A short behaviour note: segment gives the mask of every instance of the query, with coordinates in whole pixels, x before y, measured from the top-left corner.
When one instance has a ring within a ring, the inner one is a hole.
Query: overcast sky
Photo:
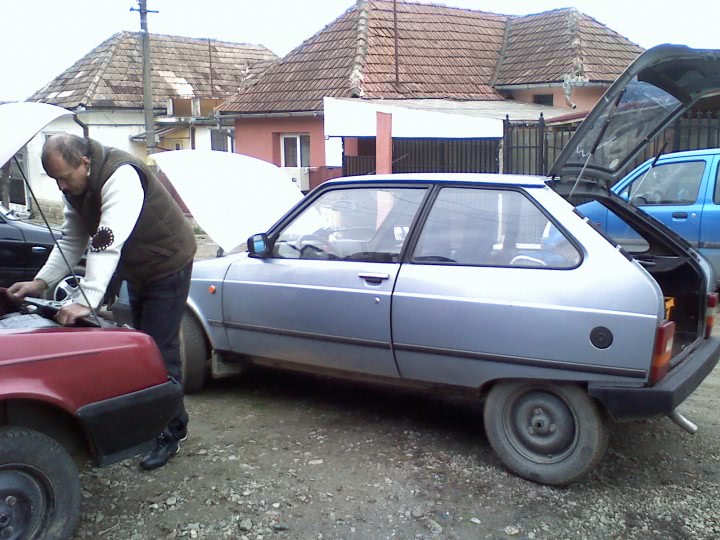
[[[129,10],[138,5],[137,0],[0,0],[0,57],[2,61],[0,80],[0,101],[23,100],[68,68],[77,60],[115,33],[124,30],[139,31],[139,13]],[[353,0],[148,0],[148,8],[160,12],[148,15],[149,32],[264,45],[282,57],[337,17],[353,4]],[[442,2],[424,2],[506,14],[529,14],[562,7],[575,7],[645,48],[662,43],[678,43],[700,48],[720,48],[720,0],[446,0]]]

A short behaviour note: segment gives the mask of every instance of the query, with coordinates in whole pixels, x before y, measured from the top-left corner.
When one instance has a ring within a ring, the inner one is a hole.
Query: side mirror
[[[265,233],[253,235],[247,239],[247,248],[251,257],[264,258],[270,256],[270,243]]]

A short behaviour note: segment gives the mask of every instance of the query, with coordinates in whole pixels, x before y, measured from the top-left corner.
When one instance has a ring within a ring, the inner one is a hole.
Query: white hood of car
[[[24,146],[47,125],[56,119],[65,115],[74,114],[65,109],[52,105],[33,102],[18,102],[0,105],[0,145],[0,168],[4,165]]]
[[[208,150],[179,150],[155,154],[151,156],[173,185],[200,227],[227,253],[247,240],[249,236],[266,231],[302,198],[302,193],[291,180],[283,175],[279,167],[265,161],[241,154]]]

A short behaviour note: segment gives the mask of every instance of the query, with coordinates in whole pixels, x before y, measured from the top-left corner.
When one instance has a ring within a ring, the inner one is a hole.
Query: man
[[[179,328],[188,293],[193,259],[196,249],[193,230],[177,204],[147,166],[140,160],[121,150],[104,146],[93,140],[62,133],[47,139],[42,152],[42,164],[47,174],[55,179],[65,198],[63,238],[58,241],[68,263],[74,266],[88,247],[85,277],[81,285],[85,295],[77,294],[55,316],[62,325],[70,325],[100,305],[114,272],[127,281],[134,327],[155,338],[169,373],[180,383],[182,378],[179,344]],[[179,451],[179,443],[187,437],[188,416],[182,403],[176,416],[156,439],[156,446],[141,459],[142,468],[153,469],[162,466]],[[67,265],[56,247],[33,281],[16,283],[7,290],[18,299],[28,296],[39,296],[66,275]]]

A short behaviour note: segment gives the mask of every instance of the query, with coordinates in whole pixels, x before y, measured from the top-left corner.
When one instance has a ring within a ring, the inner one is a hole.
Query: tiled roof
[[[574,9],[563,9],[528,16],[516,17],[432,4],[397,1],[399,85],[396,81],[393,2],[389,0],[358,0],[352,7],[269,69],[259,83],[226,100],[219,110],[230,113],[279,113],[322,110],[322,97],[354,97],[400,99],[423,99],[493,100],[504,99],[495,86],[519,84],[547,84],[567,81],[608,83],[615,79],[643,49],[600,23]]]
[[[565,81],[610,83],[615,80],[643,49],[590,17],[571,7],[522,17],[513,17],[508,24],[508,31],[495,83],[498,86],[561,82]]]
[[[150,42],[154,107],[164,108],[169,97],[223,97],[234,94],[245,85],[253,84],[271,64],[277,60],[277,56],[262,45],[241,44],[212,40],[151,34]],[[114,35],[95,48],[43,88],[32,95],[28,100],[49,103],[72,109],[81,106],[88,108],[143,108],[142,51],[140,33],[122,32]]]
[[[435,5],[398,1],[398,48],[399,84],[396,83],[393,2],[388,0],[360,0],[342,15],[270,68],[258,84],[226,100],[219,110],[229,112],[264,112],[321,111],[323,97],[411,98],[504,99],[490,84],[495,71],[504,36],[507,16]]]

